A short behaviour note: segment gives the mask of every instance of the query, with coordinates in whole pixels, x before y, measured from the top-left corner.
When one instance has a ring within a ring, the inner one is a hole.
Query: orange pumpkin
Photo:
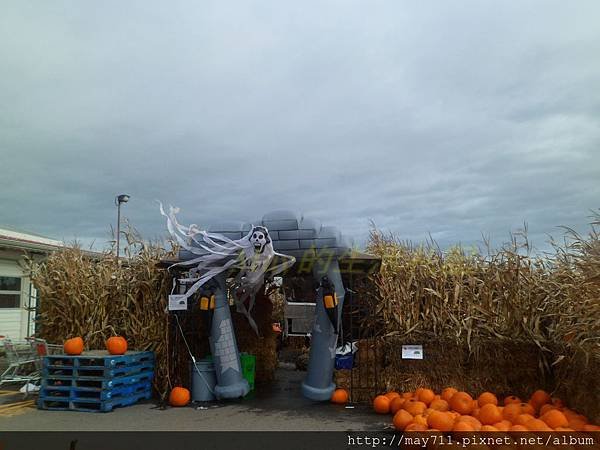
[[[447,401],[442,399],[434,399],[429,406],[431,409],[445,412],[449,410],[449,405]]]
[[[190,392],[188,389],[181,387],[174,387],[171,391],[169,397],[169,405],[176,407],[186,406],[190,401]]]
[[[551,397],[548,393],[543,390],[538,390],[532,394],[530,401],[530,404],[536,409],[534,410],[539,410],[544,404],[551,403]]]
[[[398,392],[394,391],[390,391],[383,395],[385,395],[391,401],[396,397],[400,397],[400,395]]]
[[[459,432],[468,432],[477,431],[473,425],[473,424],[468,421],[462,421],[458,420],[454,425],[452,431]]]
[[[433,390],[423,388],[418,390],[417,395],[418,400],[428,405],[435,399],[435,394]]]
[[[441,399],[442,399],[449,403],[451,399],[458,391],[458,390],[452,387],[448,387],[444,389],[443,390],[441,394]]]
[[[406,411],[401,409],[393,416],[393,422],[395,429],[402,431],[406,428],[407,425],[413,421],[413,416]]]
[[[525,424],[526,429],[527,428],[531,431],[551,431],[551,430],[544,421],[535,418],[530,420]]]
[[[551,409],[546,412],[540,417],[542,421],[544,421],[550,428],[555,429],[561,427],[567,427],[569,422],[567,418],[563,413],[556,409]]]
[[[331,398],[331,402],[333,403],[340,404],[345,404],[349,401],[349,396],[348,392],[344,389],[336,389],[333,393]]]
[[[522,408],[520,403],[509,403],[504,407],[503,412],[503,416],[504,418],[512,423],[514,423],[518,416],[522,414],[523,412]]]
[[[427,426],[417,422],[413,421],[406,426],[404,431],[408,432],[410,431],[414,431],[418,432],[427,431]]]
[[[427,423],[430,428],[434,428],[438,430],[446,432],[451,431],[454,425],[454,420],[452,416],[446,412],[434,410],[427,416]]]
[[[390,413],[394,415],[401,409],[403,405],[406,400],[400,396],[393,398],[390,403]]]
[[[501,412],[497,406],[491,403],[487,403],[482,406],[479,412],[478,418],[483,425],[492,425],[503,420],[503,416]]]
[[[480,421],[474,417],[469,415],[463,415],[465,416],[460,416],[456,421],[456,423],[461,422],[466,422],[470,424],[474,431],[478,431],[481,429],[482,425]]]
[[[388,414],[390,410],[390,399],[384,395],[378,395],[373,401],[373,408],[376,413],[381,414]]]
[[[79,355],[83,352],[84,344],[82,337],[74,337],[65,341],[63,346],[64,352],[68,355]]]
[[[483,392],[478,398],[478,405],[480,408],[487,404],[499,405],[498,404],[498,400],[497,398],[493,393],[489,392]]]
[[[534,415],[535,413],[535,408],[529,403],[524,403],[524,402],[520,404],[521,406],[522,412],[523,414],[527,414]]]
[[[533,415],[527,413],[523,413],[518,416],[513,422],[513,424],[518,425],[526,426],[529,421],[535,418]]]
[[[109,353],[113,355],[122,355],[126,352],[128,347],[127,342],[124,337],[118,336],[114,336],[109,338],[106,342],[106,347]]]
[[[427,408],[426,404],[420,401],[413,399],[407,399],[402,406],[402,408],[414,416],[420,415],[424,413]]]
[[[509,396],[504,399],[504,405],[506,406],[510,404],[519,404],[522,402],[520,398],[516,396]]]
[[[473,399],[468,393],[464,392],[458,392],[453,395],[449,403],[451,409],[463,415],[466,415],[472,412],[474,408]]]

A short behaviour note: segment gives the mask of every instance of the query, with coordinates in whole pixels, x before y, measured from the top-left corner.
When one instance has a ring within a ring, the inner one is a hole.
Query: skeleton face
[[[253,246],[256,253],[261,254],[264,250],[266,245],[271,242],[268,231],[265,227],[257,226],[252,229],[252,233],[250,237],[250,242]]]

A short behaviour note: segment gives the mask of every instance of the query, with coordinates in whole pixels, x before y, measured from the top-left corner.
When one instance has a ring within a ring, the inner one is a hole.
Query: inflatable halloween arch
[[[185,277],[178,280],[178,286],[186,286],[180,293],[181,301],[199,297],[200,308],[210,325],[210,345],[216,372],[217,384],[214,391],[217,398],[237,398],[247,394],[250,388],[242,375],[240,360],[226,292],[233,292],[237,310],[245,315],[253,329],[257,330],[252,314],[255,296],[266,280],[281,274],[293,267],[314,278],[317,293],[315,319],[312,331],[307,375],[301,387],[304,397],[318,401],[329,400],[334,390],[333,371],[345,291],[340,270],[340,260],[352,252],[352,245],[335,227],[323,226],[319,221],[302,217],[288,211],[278,211],[266,214],[259,220],[249,223],[238,222],[215,224],[204,230],[193,224],[185,226],[178,223],[176,215],[179,210],[172,208],[165,212],[161,204],[161,213],[167,218],[167,229],[180,246],[179,259],[171,265],[184,269]]]

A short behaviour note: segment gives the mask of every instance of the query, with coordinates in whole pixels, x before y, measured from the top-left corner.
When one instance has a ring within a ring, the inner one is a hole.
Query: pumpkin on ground
[[[109,338],[106,342],[106,347],[108,351],[111,355],[122,355],[126,353],[128,345],[126,339],[120,336],[114,336]]]
[[[504,399],[504,405],[506,406],[510,404],[519,404],[522,402],[520,398],[516,396],[509,396]]]
[[[349,401],[349,396],[348,392],[344,389],[336,389],[333,393],[331,398],[331,402],[337,404],[345,404]]]
[[[435,394],[433,390],[429,389],[422,388],[417,392],[417,396],[418,400],[428,405],[435,399]]]
[[[68,355],[79,355],[83,352],[84,344],[82,337],[74,337],[65,341],[63,346],[64,352]]]
[[[384,395],[391,401],[396,397],[400,397],[400,394],[398,392],[394,391],[389,391],[391,392],[388,392]]]
[[[390,410],[390,399],[384,395],[378,395],[373,401],[373,407],[375,412],[379,414],[388,414]]]
[[[413,392],[406,392],[399,394],[393,391],[376,397],[373,401],[373,409],[380,414],[392,413],[394,428],[401,431],[424,431],[445,433],[450,432],[495,432],[518,431],[524,432],[555,431],[600,431],[600,426],[590,423],[587,417],[565,406],[560,399],[553,398],[543,390],[536,391],[527,402],[522,402],[519,397],[513,396],[503,397],[502,402],[493,392],[483,392],[475,401],[469,393],[446,387],[439,395],[429,388],[420,388]]]
[[[458,390],[452,387],[448,387],[444,389],[443,390],[441,394],[441,399],[442,399],[449,403],[451,399],[458,391]]]
[[[544,405],[548,403],[551,403],[551,397],[548,393],[543,390],[538,390],[533,393],[533,394],[530,399],[530,404],[537,410],[538,410]]]
[[[424,413],[427,408],[426,404],[420,401],[413,399],[408,399],[403,404],[402,408],[414,416],[419,415]]]
[[[501,412],[497,406],[491,403],[487,403],[482,406],[479,412],[478,417],[479,421],[484,425],[492,425],[503,420],[503,416]]]
[[[190,392],[188,389],[181,387],[174,387],[171,391],[169,397],[169,403],[171,406],[178,407],[186,406],[190,401]]]
[[[390,403],[390,413],[393,415],[397,413],[402,407],[406,400],[400,396],[393,398]]]
[[[427,423],[431,429],[432,428],[445,432],[447,431],[451,431],[454,425],[454,421],[451,415],[445,412],[434,410],[428,415],[427,419]]]
[[[480,408],[487,404],[499,405],[498,404],[498,400],[497,398],[493,393],[489,392],[483,392],[478,398],[478,405]]]
[[[556,409],[551,409],[541,416],[541,420],[545,422],[549,427],[555,429],[561,427],[568,427],[568,419],[563,413]]]
[[[401,409],[393,416],[393,424],[396,429],[402,431],[405,429],[408,424],[412,422],[413,418],[414,417],[405,410]]]
[[[464,392],[458,392],[453,395],[449,403],[451,408],[456,411],[463,415],[470,414],[474,408],[473,399],[468,393]]]

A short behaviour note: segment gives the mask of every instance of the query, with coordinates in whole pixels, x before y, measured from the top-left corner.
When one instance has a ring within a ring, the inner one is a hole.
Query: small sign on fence
[[[402,345],[402,359],[424,359],[423,346],[421,345]]]
[[[169,303],[168,308],[170,311],[177,310],[187,310],[187,300],[184,295],[180,295],[172,294],[173,295],[169,295]]]

